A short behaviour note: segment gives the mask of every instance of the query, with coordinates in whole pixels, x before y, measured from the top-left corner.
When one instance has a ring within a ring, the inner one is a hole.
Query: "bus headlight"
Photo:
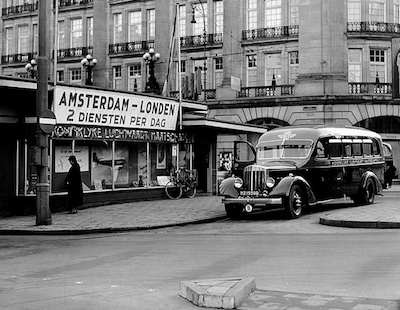
[[[235,188],[239,189],[240,188],[243,186],[243,180],[240,178],[235,178],[234,184]]]
[[[266,185],[268,188],[272,188],[275,184],[275,180],[271,177],[268,177],[266,180]]]

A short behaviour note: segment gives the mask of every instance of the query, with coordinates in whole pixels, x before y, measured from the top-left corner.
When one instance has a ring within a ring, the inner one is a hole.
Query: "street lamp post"
[[[81,62],[82,66],[86,69],[87,75],[85,85],[93,85],[92,72],[97,63],[97,59],[92,56],[93,55],[87,54],[86,57],[81,60]]]
[[[160,58],[160,54],[155,52],[154,48],[150,48],[148,52],[146,52],[143,56],[144,61],[149,65],[149,78],[147,84],[146,82],[145,92],[158,93],[160,92],[159,84],[157,83],[156,78],[154,74],[154,70],[155,64],[159,59]]]
[[[37,71],[36,73],[37,61],[35,59],[31,59],[31,61],[25,65],[25,68],[28,72],[30,78],[35,79],[36,77]]]
[[[204,56],[204,65],[203,63],[204,69],[204,87],[203,85],[204,91],[204,101],[207,102],[207,95],[206,91],[207,83],[207,71],[206,73],[207,65],[206,49],[207,43],[207,36],[206,19],[206,15],[204,9],[203,3],[199,0],[199,4],[201,5],[203,17],[203,27],[204,25],[203,32],[203,36]],[[191,23],[196,23],[195,14],[195,7],[191,7],[193,8],[192,17]]]

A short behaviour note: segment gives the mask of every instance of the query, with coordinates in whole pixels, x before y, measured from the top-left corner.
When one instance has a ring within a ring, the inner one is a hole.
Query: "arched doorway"
[[[379,116],[381,117],[376,117],[365,119],[355,124],[355,126],[362,127],[376,132],[382,135],[384,141],[389,143],[392,147],[393,157],[393,161],[394,165],[397,169],[396,174],[396,178],[398,178],[400,173],[400,138],[398,138],[400,133],[400,117],[394,116]]]

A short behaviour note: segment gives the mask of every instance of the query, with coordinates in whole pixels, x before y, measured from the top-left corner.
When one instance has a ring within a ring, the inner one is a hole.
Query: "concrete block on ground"
[[[241,278],[212,279],[204,280],[182,281],[179,286],[179,295],[196,305],[200,307],[214,308],[231,309],[238,307],[241,303],[252,291],[256,289],[255,279],[250,277],[245,277]]]

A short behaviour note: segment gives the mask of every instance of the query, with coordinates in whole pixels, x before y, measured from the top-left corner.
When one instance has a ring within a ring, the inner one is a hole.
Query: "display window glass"
[[[169,143],[112,141],[66,140],[52,140],[52,193],[66,192],[65,181],[70,165],[67,158],[71,155],[75,155],[80,166],[81,170],[82,183],[84,191],[94,191],[133,188],[143,188],[163,186],[168,182],[170,177],[171,167],[177,167],[176,160],[176,155],[177,145]],[[180,149],[181,165],[189,165],[190,144],[181,144]]]

